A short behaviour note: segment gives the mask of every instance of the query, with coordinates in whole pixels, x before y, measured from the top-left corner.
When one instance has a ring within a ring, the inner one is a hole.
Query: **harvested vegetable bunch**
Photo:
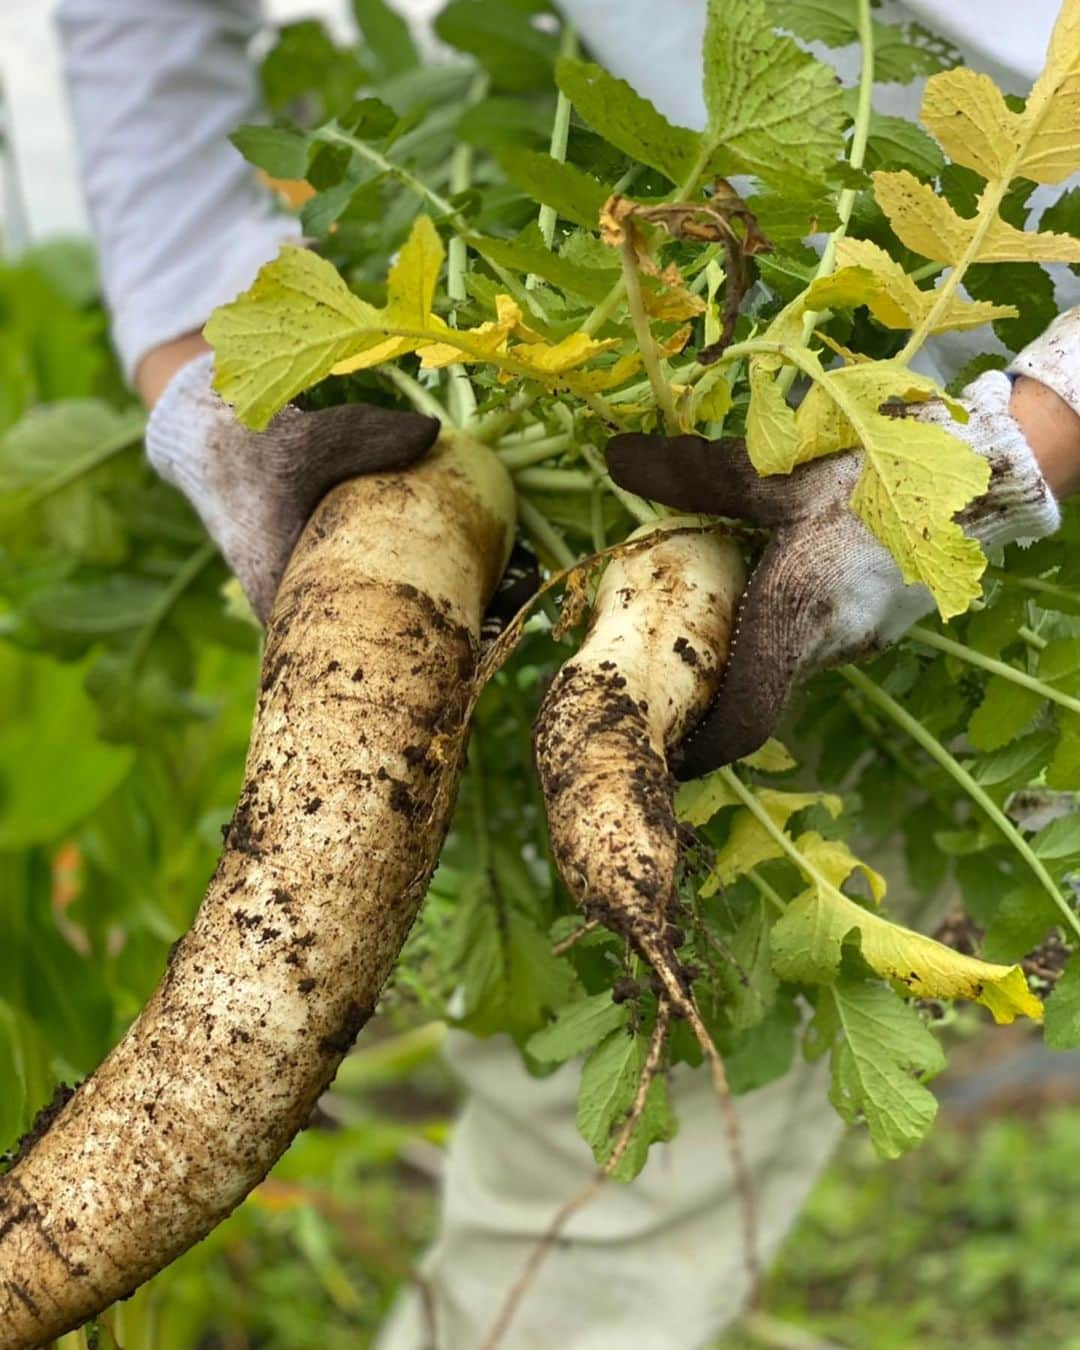
[[[915,1000],[973,999],[1002,1022],[1044,1015],[1018,960],[1057,929],[1071,952],[1080,930],[1067,878],[1080,864],[1080,827],[1071,794],[1080,776],[1080,659],[1074,590],[1077,521],[1003,570],[964,535],[954,517],[985,489],[987,466],[955,435],[879,411],[885,402],[950,396],[908,365],[930,334],[989,323],[1013,347],[1031,337],[1006,295],[1050,261],[1080,262],[1071,201],[1028,230],[1018,215],[1029,181],[1056,181],[1080,165],[1070,92],[1080,76],[1080,0],[1066,0],[1042,76],[1021,112],[916,34],[892,79],[929,73],[923,130],[873,112],[874,45],[897,60],[866,2],[828,28],[829,41],[863,41],[864,78],[850,101],[825,66],[772,24],[821,38],[804,6],[711,0],[705,43],[705,131],[681,129],[563,40],[550,155],[534,148],[547,77],[519,93],[520,125],[505,132],[485,74],[422,71],[320,127],[243,130],[235,139],[255,163],[317,183],[303,218],[325,254],[289,247],[209,323],[220,393],[258,430],[289,400],[383,399],[439,416],[449,430],[439,454],[403,475],[339,488],[321,507],[298,549],[275,608],[247,786],[206,904],[147,1010],[121,1045],[0,1183],[0,1280],[22,1345],[91,1313],[194,1241],[263,1175],[324,1087],[394,962],[441,846],[474,697],[477,732],[459,814],[403,962],[429,1007],[481,1035],[508,1030],[535,1064],[586,1054],[587,1139],[606,1174],[628,1179],[675,1126],[662,1069],[706,1058],[723,1101],[785,1072],[796,1050],[832,1056],[835,1106],[893,1157],[926,1135],[936,1107],[924,1081],[944,1060]],[[934,594],[939,616],[871,667],[815,680],[804,706],[818,786],[785,784],[795,759],[780,743],[675,792],[667,758],[716,691],[745,559],[761,538],[732,522],[675,520],[610,483],[601,452],[610,432],[740,434],[757,471],[775,474],[859,444],[865,457],[852,505],[904,572]],[[918,885],[954,876],[985,935],[985,959],[961,954],[886,917],[885,882],[843,839],[856,825],[875,834],[904,828]],[[510,544],[512,478],[520,529],[551,575],[542,593],[476,666],[480,617]],[[1080,1043],[1073,955],[1045,1008],[1051,1044]],[[107,1121],[111,1164],[139,1155],[125,1185],[88,1163]],[[529,761],[530,719],[539,707],[535,753],[551,826],[550,854]],[[1018,789],[1056,817],[1036,833],[1017,812]],[[75,1179],[95,1196],[91,1221],[68,1211]],[[216,1098],[235,1106],[241,1129],[210,1108]],[[991,117],[949,117],[968,98]],[[609,1052],[629,1044],[637,1073]],[[820,259],[803,241],[828,231]]]

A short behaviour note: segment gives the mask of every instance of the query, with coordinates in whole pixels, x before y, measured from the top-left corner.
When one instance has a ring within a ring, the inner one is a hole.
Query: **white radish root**
[[[619,556],[609,564],[598,589],[585,642],[555,677],[538,715],[534,732],[535,753],[548,815],[553,855],[564,881],[590,923],[597,922],[622,937],[651,968],[660,988],[662,1015],[686,1019],[708,1062],[722,1114],[740,1204],[751,1299],[759,1283],[754,1197],[723,1063],[693,999],[691,970],[679,961],[682,932],[671,920],[675,906],[679,848],[672,779],[666,756],[710,705],[719,687],[745,574],[741,553],[729,538],[670,519],[655,527],[655,543]],[[519,1283],[499,1324],[500,1336],[526,1285]],[[559,1213],[548,1243],[579,1202],[581,1197]]]
[[[674,898],[678,851],[673,782],[665,756],[707,708],[719,687],[737,602],[746,579],[741,555],[732,540],[674,519],[656,528],[656,543],[613,559],[600,582],[585,641],[555,678],[537,718],[534,736],[537,762],[547,807],[553,852],[564,881],[586,915],[625,937],[642,954],[643,941],[667,951],[666,927]]]
[[[508,555],[515,499],[508,475],[484,447],[444,436],[430,456],[406,474],[363,477],[336,488],[319,506],[295,550],[268,627],[260,694],[243,789],[221,859],[190,933],[177,945],[158,990],[129,1032],[0,1181],[0,1350],[27,1350],[66,1332],[128,1293],[205,1235],[257,1185],[303,1125],[371,1011],[415,917],[445,836],[462,761],[482,614]]]

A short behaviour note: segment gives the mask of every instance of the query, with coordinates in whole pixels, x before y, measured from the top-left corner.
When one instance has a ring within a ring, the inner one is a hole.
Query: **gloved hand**
[[[788,476],[758,477],[741,441],[625,434],[614,437],[607,446],[607,463],[613,479],[627,490],[685,511],[735,517],[774,529],[743,596],[723,684],[711,709],[681,746],[672,768],[682,778],[694,777],[754,752],[772,734],[798,681],[816,672],[875,654],[897,641],[912,624],[935,607],[927,587],[905,584],[895,560],[848,506],[862,467],[864,451],[855,448],[799,467]],[[971,414],[966,424],[956,423],[940,400],[910,406],[907,415],[945,427],[990,461],[991,477],[989,489],[957,517],[964,530],[986,548],[1020,539],[1029,541],[1053,532],[1060,524],[1060,511],[1021,429],[1008,410],[1012,383],[1006,374],[992,370],[965,388],[962,400]]]
[[[265,431],[257,433],[244,428],[211,386],[213,355],[208,353],[181,367],[153,408],[146,434],[147,455],[156,472],[186,495],[240,583],[261,623],[265,624],[292,549],[307,520],[321,498],[336,484],[364,473],[401,469],[421,457],[439,436],[439,421],[422,415],[354,403],[309,413],[289,406],[276,416]]]

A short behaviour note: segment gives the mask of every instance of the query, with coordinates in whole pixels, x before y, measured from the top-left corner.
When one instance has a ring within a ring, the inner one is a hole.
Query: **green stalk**
[[[627,233],[621,248],[622,273],[629,313],[644,366],[658,406],[662,414],[669,434],[677,434],[680,428],[671,389],[663,369],[663,363],[651,329],[644,302],[633,244]]]
[[[142,422],[136,431],[123,433],[95,447],[92,451],[66,466],[28,491],[21,499],[17,494],[12,494],[21,512],[34,508],[49,497],[100,466],[112,458],[138,444],[145,429]]]
[[[946,748],[895,700],[859,670],[847,665],[840,673],[870,702],[883,712],[912,737],[958,784],[999,830],[1027,865],[1034,876],[1053,901],[1067,927],[1080,939],[1080,920],[1066,901],[1044,865],[1020,832],[993,800]]]
[[[861,169],[864,162],[871,116],[874,74],[874,39],[870,0],[857,0],[858,16],[858,36],[861,52],[861,65],[856,112],[848,161],[853,169]],[[837,247],[847,232],[856,197],[854,188],[843,188],[837,198],[838,224],[829,236],[816,269],[813,281],[827,276],[834,270]],[[803,316],[802,343],[806,347],[822,317],[820,312],[808,311]],[[794,378],[795,370],[790,367],[778,375],[779,388],[786,394]]]
[[[496,447],[495,452],[505,467],[512,471],[522,469],[541,462],[569,448],[572,442],[570,435],[560,434],[549,436],[527,443]]]
[[[380,367],[380,371],[412,405],[416,411],[434,417],[444,424],[449,420],[447,412],[432,394],[413,377],[396,366],[387,364]]]
[[[782,915],[787,909],[786,903],[775,889],[758,873],[757,869],[751,869],[746,875],[762,897],[776,909]]]
[[[594,552],[601,553],[607,546],[607,536],[603,510],[603,488],[599,481],[595,480],[590,505],[590,527]]]
[[[526,530],[542,548],[546,552],[554,559],[560,569],[569,570],[577,564],[578,558],[568,547],[561,533],[548,520],[546,516],[524,495],[518,494],[518,512],[520,521]]]
[[[1075,604],[1080,602],[1077,592],[1073,589],[1037,578],[1016,576],[1001,569],[991,567],[987,569],[987,576],[1004,584],[1031,591],[1036,596],[1040,594],[1071,601]]]
[[[468,246],[461,232],[455,232],[448,244],[447,257],[447,294],[455,309],[450,318],[451,327],[458,327],[456,307],[467,299],[466,279]],[[475,417],[477,401],[467,370],[461,363],[449,367],[449,405],[454,422],[460,427],[467,427]],[[466,141],[460,141],[453,152],[450,165],[449,188],[452,196],[467,191],[471,181],[473,162],[473,149]],[[466,97],[466,104],[471,105],[479,101],[486,93],[488,82],[486,74],[478,74],[472,81]]]
[[[514,484],[520,490],[525,490],[564,493],[590,493],[596,481],[592,475],[581,470],[552,468],[524,468],[514,474]]]
[[[549,151],[550,157],[560,163],[565,162],[571,113],[571,102],[560,89],[557,100]],[[552,207],[542,203],[539,213],[538,223],[546,248],[552,248],[558,212]],[[577,35],[572,25],[564,24],[560,41],[559,56],[571,58],[577,55]],[[526,287],[533,290],[540,279],[531,274],[526,281]]]
[[[843,894],[798,848],[794,842],[776,823],[758,801],[756,795],[748,789],[729,765],[719,770],[720,775],[773,841],[805,877],[823,890],[846,899]]]
[[[1044,699],[1055,702],[1073,713],[1080,713],[1080,700],[1070,696],[1037,678],[1017,669],[1005,662],[988,657],[960,643],[920,626],[913,626],[908,633],[908,637],[922,644],[1008,680],[1037,694]]]
[[[194,551],[180,568],[153,607],[128,654],[127,660],[128,674],[133,677],[141,665],[160,626],[183,594],[218,554],[217,546],[210,540],[206,540],[199,548]]]

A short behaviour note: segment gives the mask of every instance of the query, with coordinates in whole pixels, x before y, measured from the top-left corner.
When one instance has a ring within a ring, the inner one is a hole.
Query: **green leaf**
[[[836,1027],[840,1035],[832,1049],[830,1101],[848,1124],[865,1117],[875,1149],[884,1157],[895,1158],[921,1141],[927,1135],[937,1113],[937,1101],[920,1080],[941,1070],[946,1062],[940,1045],[917,1014],[885,986],[842,978],[821,996],[832,1001]]]
[[[505,1032],[521,1039],[544,1026],[551,1012],[579,998],[581,990],[570,963],[552,955],[549,935],[516,909],[501,913],[500,902],[490,893],[487,878],[474,878],[469,888],[459,898],[452,932],[444,955],[458,978],[463,1007],[452,1019],[471,1033],[482,1036]]]
[[[1080,809],[1074,809],[1070,814],[1057,818],[1037,832],[1030,843],[1037,856],[1047,863],[1051,872],[1060,879],[1066,872],[1080,869]]]
[[[621,1029],[613,1032],[596,1048],[585,1062],[579,1091],[577,1120],[581,1135],[589,1145],[598,1164],[607,1162],[631,1111],[648,1051],[648,1039],[641,1034],[631,1035]],[[676,1125],[664,1073],[658,1073],[651,1085],[642,1114],[625,1153],[612,1175],[619,1180],[630,1181],[642,1170],[652,1142],[674,1138]]]
[[[324,25],[317,20],[304,20],[281,27],[277,41],[262,63],[261,78],[265,100],[271,111],[288,113],[301,98],[316,100],[316,121],[323,121],[340,114],[348,107],[356,92],[369,78],[369,74],[352,49],[337,47]]]
[[[544,1063],[560,1063],[593,1048],[614,1031],[625,1026],[630,1015],[627,1005],[613,1002],[610,990],[605,991],[559,1009],[555,1021],[534,1034],[527,1043],[527,1050],[534,1059]]]
[[[786,190],[798,183],[811,183],[815,189],[843,154],[844,96],[832,70],[803,51],[792,39],[775,35],[769,10],[761,0],[710,0],[704,46],[704,96],[708,117],[705,141],[710,148],[711,170],[727,173],[733,161],[742,169]]]
[[[13,718],[0,732],[0,851],[28,848],[32,845],[57,840],[104,801],[130,772],[135,758],[131,749],[106,744],[97,737],[95,708],[83,688],[86,665],[63,665],[48,658],[25,655],[18,656],[26,679],[24,701],[12,709]],[[11,653],[0,650],[0,669],[16,658]]]
[[[731,1046],[724,1045],[724,1065],[731,1091],[737,1095],[754,1091],[788,1072],[794,1059],[796,1044],[796,1033],[802,1019],[793,997],[779,997],[758,1023],[730,1038]]]
[[[1019,312],[1016,318],[1005,317],[993,320],[993,332],[1006,347],[1015,352],[1040,335],[1059,312],[1053,280],[1043,266],[1034,263],[974,264],[964,274],[964,287],[974,299],[1001,305],[1014,305]]]
[[[549,155],[532,151],[516,149],[498,152],[496,158],[510,181],[535,200],[556,210],[558,215],[590,230],[597,230],[600,211],[609,194],[608,189],[595,178],[575,166],[557,161]]]
[[[619,276],[618,268],[603,270],[580,266],[565,259],[546,246],[537,223],[533,223],[513,241],[471,235],[468,242],[482,256],[500,265],[524,274],[535,273],[567,292],[594,304],[603,299]]]
[[[165,588],[163,583],[117,572],[101,582],[65,583],[37,591],[27,605],[26,611],[36,624],[52,632],[92,636],[115,634],[144,627],[161,601]]]
[[[464,110],[457,124],[457,134],[463,141],[488,149],[504,149],[509,143],[519,148],[522,144],[537,148],[549,142],[551,131],[551,110],[530,101],[526,102],[520,98],[493,96],[471,105]],[[515,154],[506,152],[506,159],[512,164]],[[504,166],[504,171],[510,176],[509,169]]]
[[[383,78],[397,75],[418,65],[418,56],[407,21],[383,0],[352,0],[353,11],[364,40],[366,50],[374,57],[377,74]]]
[[[775,1001],[777,981],[771,967],[770,934],[770,913],[764,900],[759,898],[746,913],[728,942],[729,962],[721,966],[720,977],[726,991],[725,1007],[733,1030],[744,1031],[757,1025],[765,1019]]]
[[[308,139],[301,133],[290,128],[261,125],[243,125],[228,136],[231,142],[247,160],[273,177],[288,180],[304,179],[307,172],[309,147]]]
[[[983,951],[988,960],[1002,962],[1019,960],[1034,949],[1060,920],[1060,912],[1043,887],[1037,883],[1031,882],[1023,885],[1005,895],[997,906],[983,942]]]
[[[968,736],[971,744],[976,750],[989,751],[997,750],[1013,741],[1027,729],[1044,703],[1039,694],[1016,684],[1002,676],[992,676],[987,683],[981,702],[969,721]]]
[[[26,1103],[26,1085],[17,1014],[7,1003],[0,999],[0,1084],[4,1084],[0,1096],[0,1153],[14,1144],[22,1128]]]
[[[1080,953],[1073,953],[1046,1005],[1045,1026],[1045,1042],[1051,1049],[1062,1050],[1073,1049],[1080,1045]]]
[[[114,507],[99,487],[108,464],[140,443],[146,417],[137,409],[116,410],[101,400],[79,399],[59,401],[30,411],[0,439],[0,517],[10,548],[19,537],[36,541],[41,534],[58,549],[89,562],[115,564],[124,556],[127,535]]]
[[[556,65],[556,77],[560,90],[570,99],[580,116],[603,137],[628,155],[657,170],[675,183],[683,183],[698,161],[701,138],[692,131],[672,124],[647,100],[636,93],[628,83],[611,75],[596,64],[563,57]]]
[[[879,169],[907,169],[923,179],[935,179],[945,166],[945,158],[935,141],[915,123],[903,118],[872,112],[870,122],[865,163],[867,171]],[[849,96],[848,109],[853,112],[853,100]]]
[[[435,18],[434,29],[441,40],[474,57],[488,71],[495,89],[519,92],[549,86],[558,43],[555,33],[542,30],[532,22],[536,14],[546,10],[546,6],[533,0],[501,0],[497,5],[485,0],[451,0]]]
[[[1059,718],[1060,736],[1046,775],[1047,786],[1064,791],[1075,791],[1080,783],[1080,715],[1066,711]]]
[[[1039,230],[1080,236],[1080,188],[1074,187],[1062,193],[1043,211],[1039,221]],[[1072,264],[1070,270],[1080,276],[1080,264]]]

